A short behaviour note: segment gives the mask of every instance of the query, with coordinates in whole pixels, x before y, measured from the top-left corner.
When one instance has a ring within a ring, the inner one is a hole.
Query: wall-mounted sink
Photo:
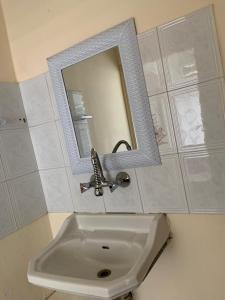
[[[155,259],[165,244],[169,236],[169,228],[165,216],[161,214],[142,215],[110,214],[99,214],[95,215],[89,214],[74,214],[66,219],[55,239],[36,257],[31,260],[28,270],[28,278],[29,282],[41,286],[70,293],[102,298],[111,299],[121,296],[136,288],[144,279]]]

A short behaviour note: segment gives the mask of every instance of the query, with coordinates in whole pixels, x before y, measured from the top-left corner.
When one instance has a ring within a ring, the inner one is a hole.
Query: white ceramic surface
[[[23,176],[7,181],[7,185],[9,190],[14,214],[18,227],[22,227],[29,224],[38,218],[47,213],[47,209],[41,183],[40,177],[38,172],[34,172],[27,175]]]
[[[64,159],[62,149],[59,138],[57,128],[55,122],[49,122],[51,123],[46,123],[38,126],[32,127],[30,129],[31,136],[37,161],[38,167],[40,170],[45,169],[64,167]]]
[[[164,74],[159,46],[159,42],[156,28],[152,29],[138,35],[138,40],[144,72],[145,78],[148,94],[150,96],[157,94],[162,93],[166,91],[166,87]]]
[[[178,155],[168,155],[162,157],[162,165],[160,166],[141,168],[136,169],[141,198],[143,205],[145,213],[156,212],[183,212],[187,213],[188,211],[185,194],[183,182],[179,162]]]
[[[160,152],[161,155],[172,153],[177,153],[177,148],[176,144],[174,131],[172,121],[169,105],[168,97],[167,93],[163,93],[163,94],[156,95],[149,98],[151,109],[156,135],[156,137]]]
[[[182,167],[187,194],[187,197],[191,213],[192,212],[200,212],[204,213],[208,212],[223,213],[225,212],[225,167],[225,149],[218,150],[196,152],[186,153],[181,155]]]
[[[17,83],[6,83],[0,82],[0,130],[22,128],[27,127],[26,121],[25,123],[22,118],[26,118],[19,86]]]
[[[113,193],[107,188],[104,189],[104,200],[106,211],[107,212],[112,212],[143,213],[143,210],[138,187],[135,171],[135,169],[126,169],[124,170],[114,171],[110,171],[109,175],[108,173],[106,177],[106,178],[110,180],[115,180],[117,174],[122,171],[128,173],[130,177],[131,181],[130,185],[126,188],[118,187]]]
[[[13,178],[26,174],[37,170],[37,165],[35,156],[30,136],[29,129],[16,129],[14,130],[5,130],[0,132],[0,151],[5,172],[6,179]]]
[[[184,151],[198,150],[211,148],[224,147],[225,145],[225,129],[224,112],[225,92],[223,79],[217,79],[200,84],[185,88],[170,92],[169,97],[171,105],[175,131],[179,150]]]
[[[167,240],[169,236],[169,229],[168,224],[164,215],[88,215],[78,215],[72,214],[63,224],[60,231],[50,245],[37,256],[30,261],[28,271],[28,279],[31,283],[45,287],[76,294],[103,299],[113,299],[122,295],[136,288],[144,279],[148,271],[156,256]],[[97,277],[98,272],[106,268],[112,272],[108,277],[102,278]]]
[[[71,194],[68,182],[68,180],[65,168],[57,168],[59,169],[41,170],[40,173],[42,184],[42,186],[45,196],[48,212],[73,212],[74,208],[72,203]]]
[[[93,188],[89,189],[89,190],[82,194],[81,195],[80,188],[80,183],[83,182],[89,182],[91,177],[94,173],[76,175],[72,174],[71,167],[66,167],[69,183],[69,185],[71,190],[73,203],[74,207],[74,211],[79,212],[85,212],[96,213],[100,212],[105,213],[104,197],[95,197]]]
[[[0,183],[0,208],[1,206],[0,213],[0,239],[3,238],[13,232],[16,231],[17,228],[13,214],[11,203],[8,190],[6,183]]]
[[[53,109],[50,96],[49,90],[48,88],[45,73],[28,80],[20,83],[20,88],[22,96],[24,106],[29,126],[32,126],[40,124],[51,121],[54,119]]]
[[[218,48],[218,44],[215,27],[212,6],[208,6],[183,17],[177,19],[159,27],[158,30],[159,34],[160,46],[162,51],[164,68],[168,90],[171,90],[223,76],[221,61]]]

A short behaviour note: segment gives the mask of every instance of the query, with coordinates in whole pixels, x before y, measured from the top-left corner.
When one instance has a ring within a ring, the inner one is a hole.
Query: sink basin
[[[28,269],[28,280],[33,284],[69,293],[106,299],[113,299],[125,294],[134,289],[143,281],[153,263],[168,239],[169,235],[169,229],[165,215],[159,214],[142,215],[130,214],[71,214],[64,222],[58,234],[48,247],[37,256],[30,261]]]

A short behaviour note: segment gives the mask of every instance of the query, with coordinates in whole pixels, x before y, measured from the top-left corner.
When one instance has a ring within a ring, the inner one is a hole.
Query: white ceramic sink
[[[161,214],[142,215],[130,214],[73,214],[66,219],[55,239],[50,243],[48,247],[37,256],[30,261],[28,271],[28,278],[29,282],[40,286],[70,293],[107,299],[113,299],[125,294],[134,289],[143,281],[157,255],[165,244],[169,236],[169,228],[165,216]]]

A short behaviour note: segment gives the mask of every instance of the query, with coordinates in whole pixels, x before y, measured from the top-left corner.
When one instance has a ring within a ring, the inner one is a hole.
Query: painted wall
[[[46,58],[71,45],[118,23],[132,16],[135,17],[138,33],[162,23],[183,15],[208,4],[214,3],[215,13],[218,33],[223,60],[225,64],[225,21],[224,16],[225,0],[166,0],[126,0],[122,1],[116,0],[85,0],[64,0],[31,1],[1,0],[3,8],[11,51],[13,58],[17,81],[28,79],[41,73],[47,71]],[[142,300],[148,299],[159,300],[204,300],[221,300],[225,298],[224,279],[225,251],[225,240],[224,235],[225,215],[169,215],[174,238],[142,286],[137,290],[136,298]],[[2,287],[8,286],[8,291],[18,295],[17,298],[3,296],[2,299],[13,300],[18,300],[40,299],[41,291],[36,288],[37,294],[28,288],[25,276],[27,262],[29,257],[40,250],[48,241],[51,237],[48,223],[42,222],[43,218],[38,221],[2,241],[0,245],[4,247],[5,259],[0,263],[4,265],[0,271],[1,276],[8,269],[11,273],[0,280],[9,282]],[[58,230],[61,220],[65,218],[65,215],[50,214],[53,233]],[[27,243],[32,249],[18,265],[19,254],[12,251],[21,245],[21,253],[27,249]],[[16,263],[12,267],[4,263],[10,259]],[[9,68],[7,72],[14,81],[13,69]],[[63,300],[72,299],[68,296],[58,296]],[[14,270],[18,270],[17,276],[13,277]],[[34,236],[39,236],[36,244]],[[19,277],[19,284],[15,284]],[[75,28],[69,31],[68,28]]]

